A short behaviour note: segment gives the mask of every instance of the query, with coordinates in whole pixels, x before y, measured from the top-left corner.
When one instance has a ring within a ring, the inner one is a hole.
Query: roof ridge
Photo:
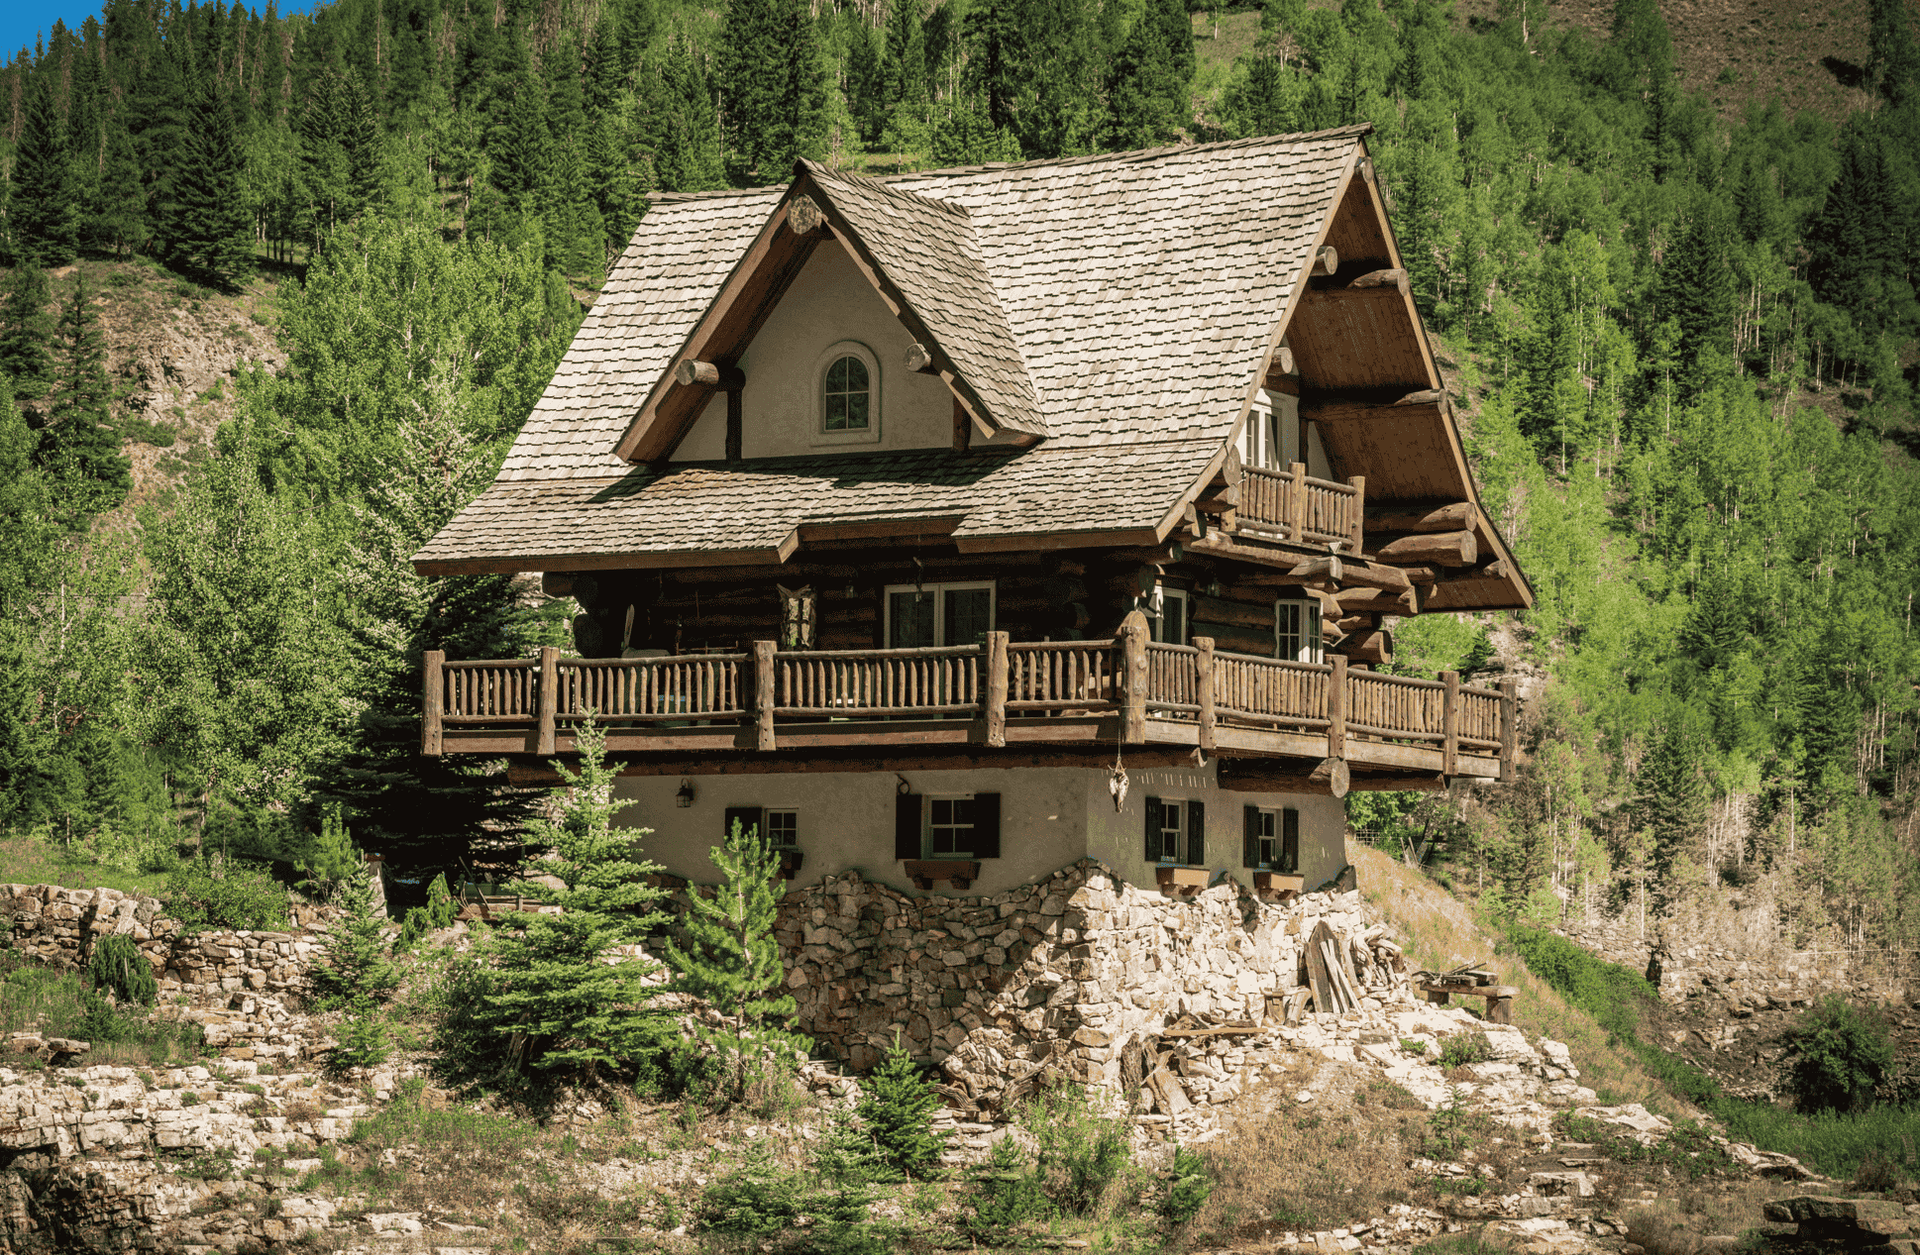
[[[1376,129],[1370,121],[1318,131],[1278,134],[1196,144],[1075,155],[900,172],[877,176],[860,174],[802,159],[810,166],[837,179],[864,184],[897,194],[891,183],[921,178],[954,177],[1056,166],[1078,166],[1102,161],[1141,162],[1191,154],[1253,147],[1262,145],[1364,137]],[[769,184],[746,188],[717,189],[697,192],[655,192],[650,199],[656,203],[728,198],[783,192],[790,184]]]
[[[854,172],[835,168],[802,157],[797,164],[814,179],[841,183],[893,199],[907,202],[919,207],[931,207],[964,219],[971,218],[966,207],[957,203],[895,187],[879,179]]]

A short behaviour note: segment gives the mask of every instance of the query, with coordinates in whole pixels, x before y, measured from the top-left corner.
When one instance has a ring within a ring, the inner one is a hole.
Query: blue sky
[[[21,48],[32,49],[36,40],[44,37],[56,20],[64,21],[71,28],[79,28],[88,16],[98,16],[102,7],[97,0],[90,3],[79,0],[0,0],[0,62],[10,61]],[[307,0],[284,0],[278,7],[282,15],[304,11],[309,7]],[[249,13],[265,7],[265,0],[244,0]]]

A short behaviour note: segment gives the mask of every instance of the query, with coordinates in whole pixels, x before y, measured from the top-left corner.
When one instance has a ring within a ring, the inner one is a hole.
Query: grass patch
[[[165,894],[167,877],[165,872],[127,871],[89,858],[80,847],[66,846],[43,834],[16,832],[0,838],[0,883],[29,885],[48,884],[71,888],[107,888],[159,897]]]
[[[87,1066],[105,1064],[146,1068],[176,1066],[193,1061],[203,1053],[203,1035],[198,1025],[127,1014],[112,1007],[83,974],[7,960],[0,968],[0,1035],[33,1030],[46,1037],[61,1037],[88,1041],[93,1049],[83,1058]]]

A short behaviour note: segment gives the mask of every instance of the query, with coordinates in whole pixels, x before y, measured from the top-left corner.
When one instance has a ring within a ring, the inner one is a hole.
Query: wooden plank
[[[1347,707],[1348,701],[1348,659],[1337,654],[1328,660],[1332,668],[1328,686],[1326,707],[1329,724],[1326,741],[1326,752],[1329,757],[1342,758],[1346,753]]]
[[[986,741],[989,746],[1001,747],[1006,744],[1006,712],[1009,676],[1008,659],[1009,633],[1002,631],[989,631],[986,635],[986,687],[984,716],[986,725]]]
[[[1287,538],[1296,543],[1303,543],[1307,520],[1308,494],[1305,489],[1308,468],[1302,463],[1292,463],[1289,468],[1292,479],[1288,496]]]
[[[777,547],[757,547],[726,550],[688,550],[584,554],[510,555],[452,560],[429,560],[413,562],[416,573],[427,576],[548,571],[558,572],[676,568],[683,567],[702,568],[783,563],[798,543],[797,532]]]
[[[536,744],[533,751],[540,755],[552,755],[554,751],[559,689],[558,676],[558,648],[551,646],[541,646],[539,653],[539,684]]]
[[[1471,527],[1477,522],[1478,508],[1470,501],[1440,502],[1424,502],[1414,501],[1368,506],[1365,511],[1366,523],[1369,532],[1449,532]]]
[[[1457,768],[1459,745],[1459,724],[1461,711],[1459,674],[1456,670],[1442,671],[1440,677],[1445,686],[1443,709],[1442,774],[1451,776]]]
[[[1337,1013],[1339,1008],[1326,961],[1325,952],[1321,944],[1323,933],[1331,933],[1324,920],[1317,924],[1304,948],[1304,955],[1308,972],[1309,984],[1314,996],[1315,1012],[1320,1013]]]
[[[923,538],[922,543],[943,544],[963,520],[963,515],[940,517],[918,517],[907,519],[869,520],[837,522],[809,522],[800,524],[797,530],[802,545],[810,547],[821,542],[876,539],[897,540],[908,538]]]
[[[422,753],[428,756],[443,755],[444,673],[445,652],[438,649],[424,652],[423,692]]]
[[[1204,636],[1193,637],[1193,644],[1199,651],[1196,663],[1199,691],[1199,707],[1197,737],[1199,749],[1210,755],[1216,751],[1216,697],[1217,681],[1214,656],[1215,639]]]

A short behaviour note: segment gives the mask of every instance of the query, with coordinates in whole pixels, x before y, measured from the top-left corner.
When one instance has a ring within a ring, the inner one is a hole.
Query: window
[[[1318,599],[1308,600],[1297,597],[1281,597],[1275,603],[1275,656],[1283,660],[1313,663],[1322,662],[1321,619]]]
[[[798,811],[794,809],[782,809],[770,808],[765,811],[766,832],[772,846],[779,849],[798,849]]]
[[[1247,805],[1244,814],[1244,841],[1243,862],[1246,867],[1288,873],[1297,873],[1299,858],[1299,811],[1290,808],[1272,809]]]
[[[824,384],[823,405],[823,429],[828,432],[865,431],[869,427],[871,394],[869,373],[864,362],[852,354],[838,358],[829,366]]]
[[[1150,614],[1153,642],[1182,645],[1188,644],[1189,606],[1190,594],[1185,590],[1167,587],[1156,583],[1152,597]]]
[[[1183,863],[1200,867],[1206,863],[1205,844],[1204,803],[1197,801],[1186,801],[1147,797],[1146,802],[1146,831],[1145,858],[1150,863]]]
[[[815,427],[813,442],[817,444],[856,443],[878,441],[880,432],[880,374],[878,361],[865,345],[850,340],[831,345],[817,360],[815,376]]]
[[[1281,417],[1271,409],[1257,403],[1249,415],[1241,437],[1240,450],[1244,464],[1251,466],[1272,469],[1284,469],[1289,460],[1281,428]]]
[[[815,645],[816,611],[816,595],[811,585],[793,590],[776,584],[782,608],[781,646],[790,649],[809,649]]]
[[[991,582],[924,585],[920,586],[900,585],[886,587],[886,637],[888,648],[914,648],[976,644],[984,642],[986,632],[993,629],[994,609],[994,586]]]
[[[896,795],[896,858],[903,860],[938,859],[983,859],[1000,857],[1000,793],[977,793],[929,796],[912,792]]]

